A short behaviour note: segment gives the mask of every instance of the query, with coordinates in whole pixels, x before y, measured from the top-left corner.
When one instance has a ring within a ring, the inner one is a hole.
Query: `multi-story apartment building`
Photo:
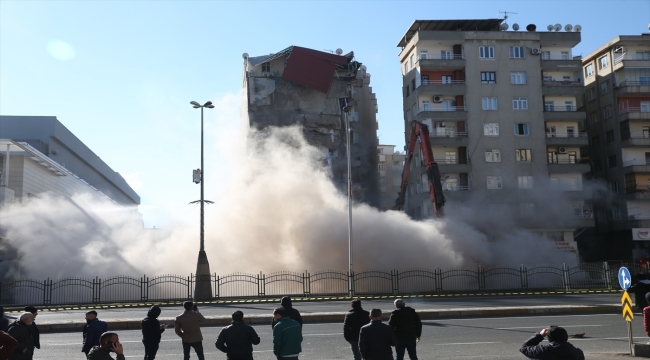
[[[250,125],[261,130],[269,126],[280,126],[301,125],[307,141],[322,150],[322,158],[328,162],[334,182],[345,192],[347,187],[347,168],[344,106],[354,104],[353,112],[349,114],[352,133],[351,146],[353,193],[356,199],[378,207],[380,198],[377,164],[377,99],[370,86],[370,74],[366,72],[366,67],[355,60],[353,51],[343,56],[341,50],[334,54],[295,46],[291,46],[275,54],[253,57],[244,54],[244,85],[248,97],[247,106]]]
[[[585,99],[588,122],[587,127],[590,138],[590,156],[593,162],[592,176],[607,183],[608,191],[602,191],[595,206],[596,226],[601,252],[598,257],[606,259],[650,258],[650,179],[650,33],[632,36],[619,36],[595,50],[583,59],[583,67],[585,82]]]
[[[398,196],[402,177],[402,172],[406,154],[403,152],[395,151],[395,145],[383,145],[379,144],[377,149],[379,180],[381,194],[380,209],[385,210],[389,210],[393,207]]]
[[[407,142],[410,120],[417,120],[429,126],[434,157],[438,163],[449,212],[462,203],[478,206],[490,206],[516,218],[518,223],[560,243],[569,241],[569,247],[576,248],[573,237],[574,230],[593,226],[593,215],[582,186],[583,174],[591,169],[582,159],[580,148],[588,145],[588,137],[580,130],[587,115],[579,109],[583,91],[580,60],[573,57],[572,50],[581,40],[580,32],[536,31],[534,24],[523,31],[507,31],[500,18],[480,20],[439,20],[415,21],[398,43],[400,64],[403,77],[404,117]],[[417,152],[412,163],[405,210],[413,218],[429,217],[432,213],[425,170],[421,164],[422,154]]]

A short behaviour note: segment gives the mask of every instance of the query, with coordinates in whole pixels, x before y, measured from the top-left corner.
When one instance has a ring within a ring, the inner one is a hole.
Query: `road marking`
[[[342,336],[342,333],[330,333],[328,334],[305,334],[301,335],[304,337],[309,336]]]
[[[495,328],[495,330],[505,330],[524,329],[540,329],[545,327],[543,326],[539,327],[539,326],[534,327],[530,326],[532,327],[519,327],[499,328]],[[604,325],[561,325],[561,327],[565,328],[574,327],[600,327]]]
[[[476,321],[487,320],[491,321],[505,319],[527,319],[544,317],[545,318],[551,318],[560,317],[564,318],[571,317],[592,317],[596,316],[600,317],[605,316],[616,316],[620,317],[620,314],[599,314],[577,315],[554,315],[538,314],[540,315],[524,316],[496,317],[470,318],[447,319],[425,320],[421,322],[440,322],[463,321]]]
[[[490,344],[497,344],[502,342],[473,342],[471,343],[450,343],[432,344],[435,346],[454,345],[471,345]]]

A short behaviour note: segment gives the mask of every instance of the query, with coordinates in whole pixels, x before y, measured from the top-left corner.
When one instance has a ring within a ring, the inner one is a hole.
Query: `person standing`
[[[32,323],[30,327],[30,332],[33,340],[34,346],[36,349],[40,349],[40,333],[37,326],[35,322],[35,318],[37,317],[38,313],[38,309],[32,306],[26,306],[24,309],[25,311],[30,313],[33,315],[33,319]]]
[[[232,324],[222,329],[215,343],[215,345],[218,349],[226,354],[228,360],[253,360],[253,345],[259,345],[260,339],[254,328],[244,323],[243,319],[244,315],[242,311],[235,311],[232,315]]]
[[[82,350],[87,356],[92,347],[100,345],[100,339],[103,333],[108,332],[108,326],[106,322],[97,319],[97,311],[91,310],[85,314],[85,319],[87,323],[83,330],[83,339]]]
[[[392,346],[396,346],[397,339],[393,330],[390,326],[382,323],[382,311],[376,308],[371,310],[370,315],[370,323],[361,327],[359,335],[359,350],[364,360],[394,360],[392,350]]]
[[[417,342],[420,340],[422,329],[422,325],[420,317],[413,308],[405,306],[405,302],[401,299],[396,299],[394,303],[397,309],[392,312],[388,323],[394,330],[398,341],[396,347],[396,360],[403,360],[406,349],[411,360],[417,360],[416,347]]]
[[[302,327],[300,323],[287,315],[287,309],[283,307],[276,308],[273,314],[274,318],[273,335],[273,351],[278,360],[298,360],[299,353],[302,351],[301,344],[303,339],[302,334]]]
[[[17,342],[14,338],[4,331],[0,330],[0,360],[4,360],[8,359],[9,355],[14,351],[17,345]]]
[[[185,310],[182,314],[176,317],[175,324],[175,333],[182,339],[184,358],[184,360],[190,360],[190,350],[192,347],[195,351],[199,360],[204,360],[204,355],[202,343],[203,338],[201,333],[200,324],[204,323],[205,319],[199,311],[197,306],[191,301],[186,301],[183,305]]]
[[[152,306],[149,310],[146,317],[141,321],[141,326],[143,338],[142,341],[145,351],[144,360],[154,360],[158,350],[162,334],[168,326],[166,325],[161,325],[157,319],[161,313],[160,307],[156,306]]]
[[[520,351],[523,355],[531,359],[543,360],[548,359],[583,360],[586,360],[583,351],[568,342],[568,335],[565,329],[561,327],[552,327],[542,329],[541,331],[530,338],[521,346]],[[547,337],[550,344],[539,345]]]
[[[293,308],[291,298],[288,296],[283,296],[280,303],[285,310],[285,315],[298,322],[302,329],[303,321],[300,313],[297,309]],[[274,327],[277,321],[274,316],[272,323],[272,328]]]
[[[101,335],[100,340],[100,346],[94,346],[90,351],[87,357],[88,360],[121,360],[126,360],[123,351],[123,346],[119,341],[119,337],[116,333],[106,332]],[[110,355],[111,352],[115,352],[117,356],[115,359]]]
[[[370,321],[370,313],[362,309],[360,299],[354,299],[351,303],[352,308],[345,316],[343,327],[343,333],[345,340],[349,342],[355,360],[361,360],[361,355],[358,344],[359,340],[359,334],[361,327],[369,323]]]
[[[1,305],[0,308],[0,331],[4,331],[7,332],[8,330],[9,325],[9,321],[8,319],[4,317],[4,309]]]
[[[630,287],[627,291],[635,294],[635,304],[638,310],[642,310],[650,304],[646,300],[646,295],[650,290],[650,280],[648,280],[648,275],[640,273],[635,275],[636,283]]]
[[[26,312],[21,315],[19,319],[13,322],[9,327],[8,334],[17,341],[16,347],[12,354],[7,358],[10,360],[31,360],[33,357],[34,348],[33,339],[29,330],[33,320],[33,314]]]

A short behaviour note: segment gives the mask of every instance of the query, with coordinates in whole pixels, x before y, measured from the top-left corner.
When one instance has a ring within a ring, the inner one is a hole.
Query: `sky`
[[[221,106],[205,112],[206,142],[205,169],[206,199],[217,201],[238,164],[229,161],[225,138],[239,125],[239,96],[242,86],[243,52],[255,56],[273,53],[292,45],[327,51],[354,51],[356,59],[367,66],[373,90],[378,96],[379,143],[404,146],[401,82],[397,43],[414,20],[503,18],[502,10],[510,12],[508,23],[518,23],[523,28],[532,22],[541,30],[551,23],[582,25],[582,41],[574,50],[573,55],[586,55],[618,35],[635,35],[646,32],[650,23],[650,0],[442,1],[146,1],[16,1],[0,0],[0,115],[32,115],[55,116],[114,170],[120,173],[141,197],[140,209],[147,227],[163,227],[180,212],[198,212],[197,207],[186,204],[199,198],[199,187],[191,182],[191,171],[200,165],[200,113],[189,105],[189,101],[213,101]]]

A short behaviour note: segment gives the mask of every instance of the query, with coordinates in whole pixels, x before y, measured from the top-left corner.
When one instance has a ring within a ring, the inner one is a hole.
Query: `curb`
[[[621,305],[599,305],[595,306],[553,306],[521,307],[479,308],[432,310],[419,310],[418,313],[422,320],[465,318],[502,317],[552,315],[574,315],[597,314],[618,314],[621,310]],[[39,333],[78,332],[82,332],[86,322],[71,321],[58,323],[38,323]],[[335,323],[342,322],[347,312],[329,312],[325,313],[311,313],[302,315],[303,321],[307,323]],[[126,320],[119,320],[107,321],[110,330],[140,330],[140,320],[130,319]],[[211,316],[206,318],[205,327],[216,326],[225,326],[231,323],[231,316]],[[270,325],[272,316],[256,314],[243,318],[246,323],[254,325],[266,324]],[[161,323],[173,325],[174,318],[160,318]]]

